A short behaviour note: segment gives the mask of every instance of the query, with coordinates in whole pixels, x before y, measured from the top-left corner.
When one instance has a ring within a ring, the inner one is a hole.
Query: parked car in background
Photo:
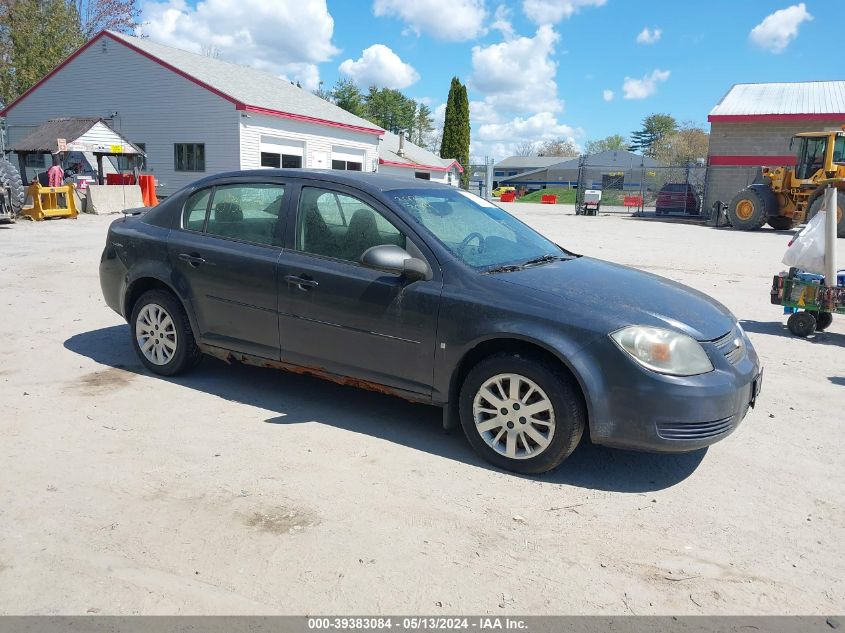
[[[130,322],[130,341],[141,362],[153,373],[170,376],[193,368],[203,355],[311,375],[443,407],[445,427],[461,425],[471,445],[492,464],[518,472],[537,473],[553,469],[572,452],[585,432],[598,444],[657,451],[688,451],[712,444],[734,431],[759,394],[761,375],[757,354],[735,318],[726,308],[700,292],[657,276],[568,252],[487,200],[450,186],[376,174],[318,170],[272,169],[221,174],[197,181],[151,210],[117,220],[110,225],[100,265],[100,283],[107,304]]]
[[[700,212],[700,198],[692,185],[685,183],[667,183],[659,190],[656,202],[656,215],[666,215],[670,213],[684,213],[688,215],[698,215]]]
[[[512,186],[500,186],[492,189],[492,195],[495,197],[500,197],[504,193],[516,193],[516,188]]]

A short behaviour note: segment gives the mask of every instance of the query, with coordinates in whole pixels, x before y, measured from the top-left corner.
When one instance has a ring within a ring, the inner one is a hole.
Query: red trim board
[[[102,31],[72,54],[19,97],[9,104],[0,112],[0,116],[4,116],[40,86],[86,50],[104,37],[122,45],[182,77],[224,99],[235,105],[236,109],[262,114],[350,130],[362,133],[383,135],[384,131],[378,128],[371,128],[353,125],[302,115],[248,105],[229,95],[203,82],[130,43],[112,36],[107,31]]]
[[[796,161],[795,155],[771,155],[767,156],[759,155],[711,155],[709,158],[709,165],[714,166],[769,166],[794,165]]]
[[[807,121],[816,121],[820,120],[827,121],[840,121],[845,124],[845,113],[792,113],[788,114],[758,114],[736,115],[708,115],[708,122],[721,122],[730,123],[753,122],[768,122]]]
[[[393,161],[389,161],[379,158],[379,164],[394,167],[414,169],[422,169],[434,171],[441,171],[445,172],[450,170],[454,166],[456,166],[461,174],[464,170],[457,160],[453,160],[451,164],[446,167],[404,163]]]

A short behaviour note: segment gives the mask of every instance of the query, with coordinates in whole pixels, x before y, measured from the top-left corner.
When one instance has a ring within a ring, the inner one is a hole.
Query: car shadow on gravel
[[[785,337],[800,340],[800,337],[793,335],[785,324],[779,321],[766,322],[747,320],[740,320],[740,323],[745,331],[751,333]],[[826,331],[822,332],[817,332],[804,340],[808,342],[824,345],[836,345],[841,347],[845,347],[845,335],[833,332]],[[834,319],[843,317],[837,317],[835,314]]]
[[[441,409],[408,402],[399,398],[345,386],[306,376],[238,364],[229,365],[217,359],[207,358],[196,370],[184,376],[155,378],[229,400],[279,413],[264,422],[282,426],[316,421],[356,433],[361,433],[484,469],[497,470],[475,454],[459,430],[449,433],[443,432]],[[597,446],[585,440],[559,468],[550,473],[525,478],[533,480],[597,490],[633,493],[665,489],[682,481],[692,474],[704,458],[706,449],[684,454],[650,454],[616,450]],[[106,366],[142,375],[152,376],[138,360],[130,346],[128,325],[119,325],[77,334],[63,342],[66,349]]]

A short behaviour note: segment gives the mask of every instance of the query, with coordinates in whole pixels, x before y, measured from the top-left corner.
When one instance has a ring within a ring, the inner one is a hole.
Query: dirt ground
[[[735,311],[766,364],[762,398],[735,434],[705,451],[675,456],[629,453],[582,445],[562,467],[548,476],[525,478],[493,470],[474,455],[460,433],[443,434],[439,410],[295,375],[210,361],[188,376],[168,380],[146,374],[129,346],[127,325],[103,303],[98,282],[98,262],[110,216],[0,227],[0,311],[4,324],[0,358],[0,614],[402,614],[807,614],[845,612],[845,526],[842,443],[845,420],[845,317],[811,341],[795,339],[786,331],[780,309],[767,302],[771,275],[778,271],[788,235],[767,230],[751,233],[612,217],[578,218],[564,207],[516,205],[520,217],[572,250],[655,272],[708,292]]]

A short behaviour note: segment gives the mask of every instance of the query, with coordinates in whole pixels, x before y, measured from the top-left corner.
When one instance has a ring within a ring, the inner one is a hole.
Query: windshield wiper
[[[554,261],[563,260],[567,260],[571,258],[561,255],[547,254],[527,261],[522,264],[523,267],[533,266],[542,264]]]
[[[488,269],[484,272],[485,274],[506,273],[511,272],[515,272],[523,269],[523,265],[501,265]]]

